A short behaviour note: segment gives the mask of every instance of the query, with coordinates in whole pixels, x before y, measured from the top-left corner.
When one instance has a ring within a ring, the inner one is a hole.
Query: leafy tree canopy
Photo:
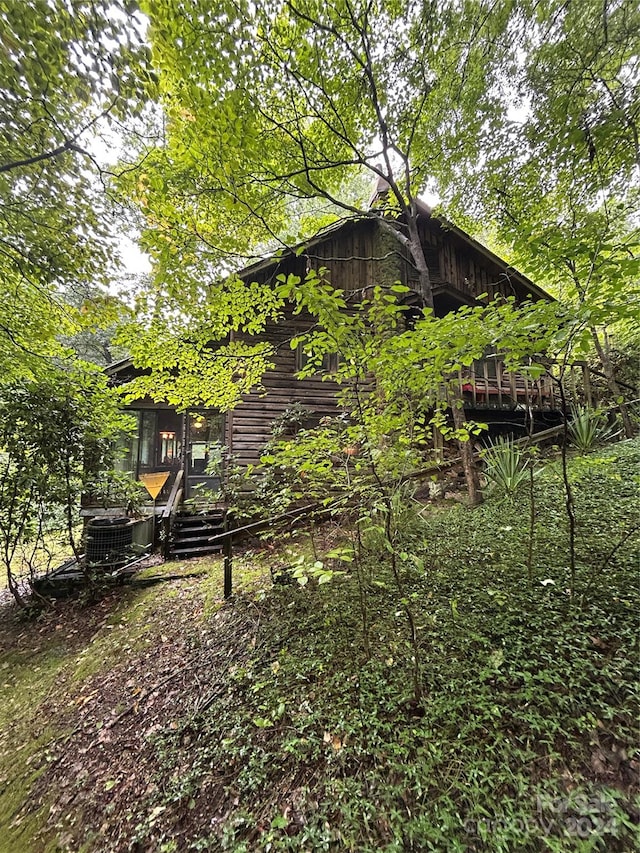
[[[179,4],[150,0],[144,7],[151,20],[150,34],[168,121],[168,146],[145,161],[145,175],[132,190],[150,220],[149,246],[162,266],[184,277],[185,269],[176,270],[178,258],[199,267],[202,251],[208,259],[233,263],[267,241],[291,243],[310,225],[308,216],[291,219],[289,203],[318,198],[344,212],[381,217],[383,209],[370,210],[367,196],[345,198],[344,186],[364,171],[374,178],[387,194],[385,207],[403,216],[404,226],[387,223],[394,234],[409,250],[422,278],[425,300],[430,303],[429,273],[415,236],[416,199],[427,183],[433,159],[439,157],[438,137],[461,66],[468,67],[475,57],[474,27],[486,28],[488,4],[403,3],[300,0],[296,2]],[[476,102],[490,99],[476,57],[473,80]]]
[[[485,4],[354,2],[350,0],[250,3],[179,3],[149,0],[142,6],[150,21],[149,33],[166,122],[165,144],[143,152],[138,172],[125,174],[120,183],[146,217],[145,246],[155,260],[156,280],[139,302],[139,313],[149,319],[145,343],[156,349],[140,352],[138,331],[133,327],[122,335],[137,363],[157,369],[153,382],[166,396],[177,361],[195,363],[212,339],[223,340],[233,321],[220,331],[219,322],[237,288],[226,275],[249,259],[291,244],[331,220],[347,215],[374,216],[412,258],[425,305],[432,305],[430,275],[417,229],[418,195],[425,186],[433,158],[438,157],[438,137],[460,66],[467,67],[475,50],[474,28],[488,20]],[[254,284],[249,298],[241,297],[240,315],[244,330],[259,330],[278,307],[272,290]],[[243,382],[256,373],[262,352],[246,353],[253,361],[243,369]],[[474,79],[477,99],[488,100],[478,60]],[[372,177],[380,192],[377,205],[370,206]],[[192,390],[184,389],[185,401],[193,402]],[[190,384],[202,393],[206,383]]]
[[[260,3],[180,4],[150,0],[145,4],[168,124],[168,145],[147,161],[149,169],[133,189],[154,227],[150,240],[157,257],[174,269],[176,256],[197,263],[202,259],[181,250],[206,246],[208,258],[235,260],[271,238],[292,241],[309,222],[302,216],[291,222],[286,204],[310,197],[334,201],[345,210],[379,216],[383,212],[341,195],[349,176],[367,169],[387,192],[387,205],[411,219],[413,202],[432,177],[458,217],[497,216],[512,241],[529,241],[535,224],[572,218],[565,211],[578,205],[592,212],[605,202],[623,201],[627,213],[637,187],[640,17],[635,3],[565,2],[434,3],[354,2],[347,0]],[[535,245],[528,254],[541,260],[535,272],[554,277]],[[412,237],[409,223],[397,235]],[[608,216],[619,221],[619,207]],[[560,235],[565,244],[573,235]]]
[[[501,106],[483,126],[473,122],[478,109],[464,96],[446,139],[446,155],[436,163],[441,189],[458,220],[472,216],[494,222],[502,239],[513,245],[517,259],[540,282],[587,309],[589,321],[595,324],[622,317],[635,306],[629,297],[640,276],[640,235],[637,218],[640,183],[640,15],[637,4],[626,0],[614,4],[585,0],[577,4],[550,0],[544,3],[504,3],[510,16],[499,40],[498,61],[489,60],[485,74]]]
[[[640,232],[637,214],[640,191],[640,12],[636,3],[626,0],[613,4],[588,0],[578,3],[549,2],[509,4],[509,22],[500,39],[505,66],[492,61],[486,75],[503,106],[487,126],[474,133],[474,124],[465,120],[476,111],[464,97],[448,140],[450,155],[438,161],[439,176],[458,219],[465,211],[492,220],[502,238],[513,246],[515,262],[573,306],[575,324],[587,331],[614,400],[622,397],[607,342],[607,327],[635,324],[640,300]],[[634,431],[625,406],[620,406],[627,436]]]
[[[112,2],[21,0],[1,0],[0,7],[0,279],[3,297],[0,312],[0,363],[5,377],[15,373],[34,373],[47,366],[46,356],[67,353],[56,343],[56,334],[75,332],[85,315],[66,305],[65,289],[84,283],[104,283],[112,269],[114,221],[107,196],[98,178],[104,178],[96,156],[98,139],[109,146],[111,134],[141,113],[151,77],[148,67],[148,49],[143,42],[142,19],[135,17],[136,4],[123,0]]]
[[[147,153],[142,172],[129,183],[129,190],[148,218],[147,245],[156,260],[159,277],[179,303],[185,293],[191,304],[202,280],[238,265],[249,253],[297,239],[310,223],[306,199],[319,199],[347,213],[375,217],[404,246],[414,264],[425,305],[431,305],[430,276],[416,227],[418,195],[434,181],[454,219],[476,231],[471,217],[497,223],[496,233],[534,277],[575,301],[577,325],[589,329],[614,394],[617,389],[597,328],[630,312],[629,292],[638,277],[638,237],[632,213],[637,196],[640,14],[632,0],[611,4],[590,0],[572,5],[561,0],[399,4],[391,0],[272,0],[266,3],[177,4],[166,0],[149,0],[144,4],[167,122],[166,146]],[[345,199],[344,190],[354,175],[373,175],[380,193],[373,209],[365,197]]]

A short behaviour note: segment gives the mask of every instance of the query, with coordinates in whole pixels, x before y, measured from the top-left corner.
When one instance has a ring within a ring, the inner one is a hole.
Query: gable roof
[[[343,218],[319,230],[310,237],[252,263],[237,271],[238,278],[247,279],[283,262],[287,259],[299,255],[353,227],[358,223],[378,221],[382,216],[373,212],[369,214],[354,215]],[[434,216],[431,207],[424,201],[417,199],[418,216],[431,221],[443,231],[453,234],[459,241],[494,265],[503,268],[505,273],[533,296],[550,301],[551,296],[524,274],[496,254],[482,243],[442,216]]]
[[[248,279],[273,267],[277,268],[280,264],[293,257],[298,256],[360,223],[378,221],[381,215],[373,213],[345,217],[320,229],[310,237],[241,268],[236,274],[242,279]],[[440,229],[453,235],[463,244],[486,259],[491,263],[504,270],[504,274],[513,279],[531,295],[541,299],[549,300],[553,298],[530,279],[469,234],[442,216],[434,216],[431,207],[423,201],[418,199],[418,216],[431,221]],[[131,358],[125,358],[106,366],[105,372],[112,376],[134,367]],[[446,291],[447,287],[446,283],[438,288]]]

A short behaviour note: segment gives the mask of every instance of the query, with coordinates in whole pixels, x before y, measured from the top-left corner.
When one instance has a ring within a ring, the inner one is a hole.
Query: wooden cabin
[[[263,377],[263,388],[246,395],[236,408],[225,413],[209,410],[198,410],[181,414],[167,406],[146,400],[135,401],[129,408],[139,424],[135,437],[128,443],[119,465],[137,480],[149,474],[167,473],[166,481],[155,503],[157,513],[162,514],[179,499],[193,498],[200,486],[214,487],[219,483],[207,470],[211,448],[222,443],[240,465],[255,464],[271,434],[272,422],[297,402],[313,412],[316,419],[337,413],[334,386],[317,376],[300,380],[295,376],[301,365],[301,353],[292,350],[287,341],[310,327],[311,319],[290,314],[285,321],[270,324],[262,337],[277,345],[274,368]],[[309,269],[326,268],[329,280],[349,296],[376,284],[389,285],[399,281],[411,289],[420,307],[417,279],[402,245],[384,230],[375,217],[362,217],[340,222],[321,231],[300,246],[247,267],[238,274],[244,281],[273,282],[278,275],[294,274],[303,278]],[[418,220],[433,287],[436,317],[460,308],[501,296],[514,296],[517,301],[551,299],[541,288],[460,229],[437,217],[423,204]],[[534,417],[539,429],[559,423],[559,402],[549,378],[534,382],[504,372],[500,358],[488,357],[459,376],[467,417],[514,429],[525,426],[525,415]],[[135,368],[127,359],[107,369],[114,382],[123,383],[135,375]],[[90,499],[84,513],[92,511]]]
[[[247,281],[269,282],[279,275],[293,274],[303,278],[309,269],[326,268],[328,281],[347,294],[358,294],[375,284],[390,285],[398,281],[410,288],[413,305],[421,306],[418,284],[412,265],[399,242],[382,229],[376,218],[359,218],[340,223],[322,230],[309,241],[278,258],[268,258],[241,271],[240,276]],[[460,229],[431,215],[430,209],[424,204],[419,222],[434,294],[434,312],[439,318],[463,305],[481,304],[498,296],[514,296],[517,301],[551,299],[549,295],[530,280]],[[301,403],[319,416],[336,413],[333,384],[322,381],[322,376],[298,380],[294,374],[301,368],[300,354],[283,345],[278,347],[274,370],[267,373],[262,381],[267,394],[257,391],[244,397],[241,405],[225,415],[225,443],[241,465],[256,463],[269,436],[273,420],[294,403]],[[494,424],[497,432],[503,423],[511,431],[525,427],[525,413],[535,418],[538,430],[555,425],[560,421],[558,392],[548,376],[533,383],[524,377],[506,373],[499,357],[488,357],[460,374],[459,380],[468,418]],[[286,323],[272,324],[263,337],[280,345],[310,327],[313,319],[291,315]]]

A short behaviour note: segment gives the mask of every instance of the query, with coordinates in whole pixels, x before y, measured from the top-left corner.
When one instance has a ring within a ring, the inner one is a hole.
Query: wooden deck
[[[524,374],[506,371],[503,362],[498,358],[488,358],[474,363],[470,368],[460,371],[458,379],[461,394],[469,407],[475,409],[495,409],[506,410],[523,409],[537,411],[558,411],[562,409],[559,387],[559,378],[560,369],[556,364],[541,377],[535,380]],[[575,363],[565,369],[563,380],[563,387],[566,398],[572,403],[579,402],[593,406],[593,397],[587,363]]]

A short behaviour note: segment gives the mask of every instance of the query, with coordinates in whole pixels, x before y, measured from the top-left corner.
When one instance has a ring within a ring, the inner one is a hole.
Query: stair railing
[[[170,495],[161,515],[161,523],[163,534],[163,555],[165,559],[169,557],[170,540],[177,510],[182,501],[184,490],[182,486],[182,482],[184,474],[184,470],[180,469],[177,473]]]

